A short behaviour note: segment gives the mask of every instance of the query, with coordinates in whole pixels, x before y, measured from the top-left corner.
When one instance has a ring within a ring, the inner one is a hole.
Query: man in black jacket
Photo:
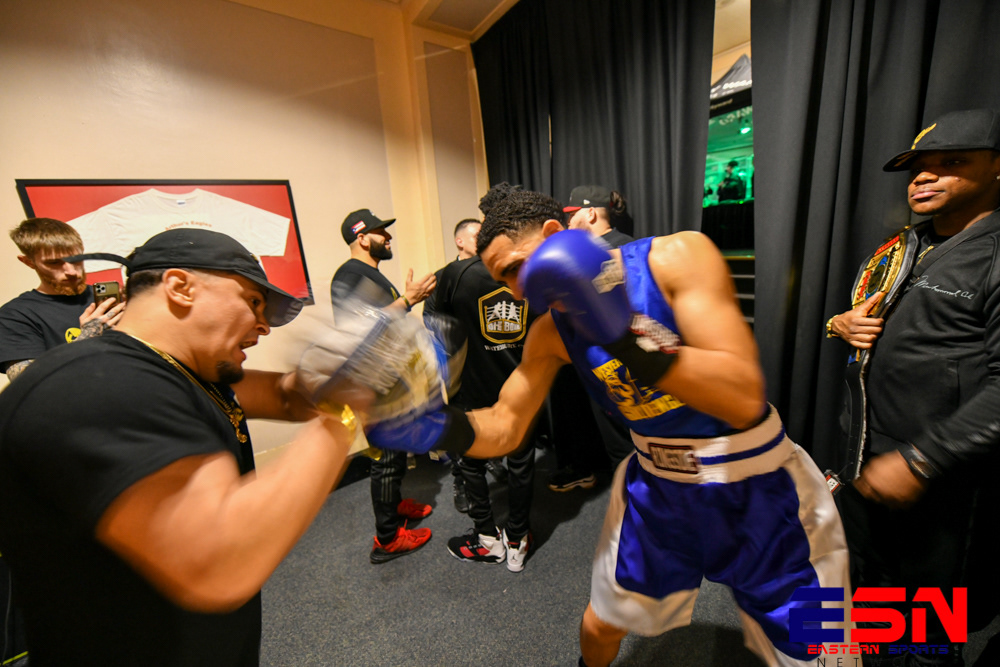
[[[878,292],[852,310],[832,317],[827,326],[828,333],[872,354],[867,379],[869,452],[860,476],[841,496],[841,509],[852,557],[853,583],[857,586],[906,586],[910,600],[916,587],[942,588],[949,597],[953,587],[969,587],[969,631],[989,622],[996,612],[996,567],[986,559],[1000,501],[990,474],[995,470],[1000,442],[1000,214],[1000,115],[988,109],[948,113],[918,135],[911,148],[886,163],[885,171],[909,171],[908,202],[915,214],[931,218],[917,233],[917,257],[904,290],[885,318],[869,316],[869,309],[881,298]],[[920,656],[918,664],[962,664],[958,639],[948,637],[933,610],[927,614],[928,644],[949,646],[946,653]]]

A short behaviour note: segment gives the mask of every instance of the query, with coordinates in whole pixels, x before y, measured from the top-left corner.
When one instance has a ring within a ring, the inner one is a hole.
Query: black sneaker
[[[499,563],[506,560],[506,551],[503,538],[499,530],[495,536],[477,534],[474,528],[469,533],[452,538],[448,542],[448,551],[455,557],[461,560],[490,563]]]
[[[556,472],[550,478],[548,486],[550,490],[561,492],[565,492],[577,487],[585,489],[592,488],[596,482],[596,476],[591,472],[582,472],[571,467],[567,467]]]
[[[455,476],[454,481],[454,503],[456,510],[462,513],[468,513],[470,508],[465,485],[464,479]]]

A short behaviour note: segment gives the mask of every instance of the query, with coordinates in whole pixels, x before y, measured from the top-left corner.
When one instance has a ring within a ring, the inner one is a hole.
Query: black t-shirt
[[[633,241],[634,239],[630,236],[621,232],[613,228],[611,230],[600,236],[600,238],[613,248],[617,248]]]
[[[738,176],[734,175],[730,175],[725,177],[718,187],[718,201],[726,201],[741,200],[745,198],[746,187],[744,181]]]
[[[239,442],[230,421],[209,395],[139,341],[119,332],[109,331],[102,336],[58,348],[38,359],[0,395],[0,549],[12,570],[18,602],[24,613],[32,665],[120,665],[209,666],[258,664],[261,622],[259,594],[238,610],[221,615],[186,612],[167,600],[118,556],[95,539],[95,527],[111,502],[136,482],[182,458],[228,451],[236,457],[242,473],[253,468],[252,452]]]
[[[75,296],[49,295],[33,290],[23,293],[0,308],[0,366],[5,372],[10,363],[37,358],[45,351],[74,340],[80,333],[79,316],[93,300],[92,288],[88,286],[84,292]]]
[[[343,296],[342,290],[346,290],[376,307],[386,307],[401,296],[393,284],[373,266],[352,257],[337,270],[331,282],[331,299],[336,313],[338,303]]]
[[[457,260],[449,264],[441,271],[432,309],[425,303],[424,314],[440,313],[454,317],[462,324],[468,337],[468,355],[462,371],[461,387],[451,402],[467,410],[490,406],[496,402],[502,385],[520,361],[524,340],[530,325],[537,314],[529,311],[527,300],[516,300],[509,288],[493,280],[478,256],[464,260]]]

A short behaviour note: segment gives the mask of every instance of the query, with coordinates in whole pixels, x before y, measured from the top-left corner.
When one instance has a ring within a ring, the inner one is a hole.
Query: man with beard
[[[13,573],[16,599],[24,608],[31,665],[223,665],[254,667],[259,664],[262,585],[307,528],[340,476],[352,438],[353,422],[324,416],[302,429],[281,458],[256,476],[247,418],[303,420],[317,416],[314,406],[295,391],[296,375],[243,369],[247,348],[297,315],[303,303],[270,283],[255,257],[230,236],[203,229],[180,228],[157,234],[121,261],[128,267],[129,305],[118,326],[97,338],[62,346],[41,357],[0,395],[0,548]]]
[[[378,271],[379,262],[392,258],[391,235],[386,228],[396,219],[381,220],[368,209],[361,209],[348,215],[342,225],[342,234],[351,251],[351,258],[336,271],[331,284],[331,297],[335,318],[344,298],[349,296],[362,299],[379,308],[409,311],[415,305],[425,300],[433,291],[437,281],[433,273],[414,281],[412,268],[408,273],[404,292],[400,294],[393,284]],[[403,452],[387,451],[371,463],[371,494],[376,523],[376,533],[370,559],[373,564],[383,563],[418,549],[432,537],[429,528],[408,529],[399,519],[422,519],[431,513],[432,507],[401,496],[401,485],[406,469],[407,455]]]
[[[39,287],[20,295],[0,308],[0,363],[9,380],[13,380],[44,351],[75,340],[101,334],[105,324],[114,324],[120,318],[123,306],[111,298],[95,307],[92,288],[87,285],[83,262],[67,263],[64,258],[83,251],[83,243],[77,231],[66,223],[51,218],[32,218],[24,221],[9,234],[20,250],[19,261],[34,270],[39,278]]]

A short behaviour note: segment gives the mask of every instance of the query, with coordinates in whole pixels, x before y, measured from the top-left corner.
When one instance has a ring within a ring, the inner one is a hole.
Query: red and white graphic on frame
[[[213,229],[236,238],[258,257],[270,281],[308,304],[314,304],[289,181],[153,180],[15,179],[18,191],[27,216],[51,217],[74,224],[81,231],[86,252],[107,252],[125,256],[151,236],[168,228],[188,226]],[[110,280],[123,281],[121,267],[105,262],[87,261],[88,283]]]

